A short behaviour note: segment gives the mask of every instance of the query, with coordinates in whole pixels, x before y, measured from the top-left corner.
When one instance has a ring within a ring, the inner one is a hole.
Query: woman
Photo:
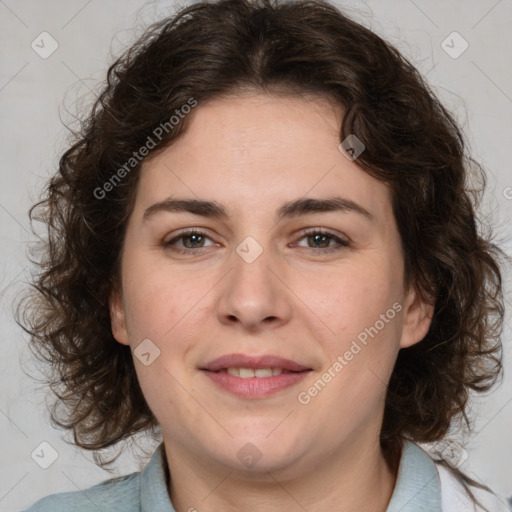
[[[268,1],[224,0],[193,5],[156,24],[109,69],[107,84],[74,145],[64,155],[43,199],[31,212],[49,225],[49,241],[29,312],[33,349],[57,371],[50,385],[59,398],[52,416],[59,426],[72,430],[77,446],[94,451],[109,447],[140,432],[159,431],[162,441],[145,470],[77,492],[52,495],[37,502],[29,511],[82,510],[221,511],[395,511],[508,510],[504,501],[441,461],[435,461],[416,444],[443,442],[457,419],[464,418],[469,390],[487,391],[500,376],[503,309],[498,247],[479,234],[469,172],[481,168],[467,156],[461,131],[410,63],[379,37],[322,1],[275,3]]]

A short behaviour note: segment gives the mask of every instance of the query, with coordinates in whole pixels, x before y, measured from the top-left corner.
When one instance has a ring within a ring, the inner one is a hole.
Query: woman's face
[[[210,463],[248,471],[301,471],[331,457],[377,444],[386,388],[399,349],[419,341],[429,329],[429,311],[413,292],[404,288],[403,259],[389,188],[366,173],[338,149],[341,113],[324,100],[254,94],[214,100],[197,106],[185,136],[143,165],[134,208],[129,220],[122,256],[122,296],[111,297],[112,328],[118,342],[130,345],[143,394],[161,426],[166,445]],[[195,206],[184,201],[206,202]]]

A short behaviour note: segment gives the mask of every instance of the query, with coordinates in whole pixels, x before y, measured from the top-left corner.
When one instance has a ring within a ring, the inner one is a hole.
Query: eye
[[[206,239],[211,240],[209,236],[205,232],[195,229],[188,230],[190,231],[183,232],[169,241],[164,241],[162,245],[166,248],[178,253],[189,253],[205,247],[204,243]],[[175,244],[179,241],[184,241],[183,249]]]
[[[342,250],[343,248],[350,247],[350,243],[348,241],[344,240],[332,233],[328,231],[316,228],[305,231],[304,236],[299,240],[305,239],[315,245],[307,247],[315,252],[318,251],[325,253]],[[338,245],[328,247],[331,241],[337,242]]]
[[[166,248],[176,253],[188,254],[209,247],[205,245],[206,240],[211,240],[207,233],[197,229],[191,229],[182,233],[168,241],[164,241],[162,245]],[[328,231],[316,228],[313,228],[304,232],[302,237],[299,240],[305,239],[315,245],[306,247],[314,252],[329,253],[334,251],[338,251],[350,246],[349,242]],[[334,246],[328,246],[333,241],[338,244]],[[209,246],[219,246],[214,243]],[[181,242],[181,247],[178,243]]]

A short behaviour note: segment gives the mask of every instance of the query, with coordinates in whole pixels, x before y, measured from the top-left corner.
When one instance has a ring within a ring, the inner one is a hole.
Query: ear
[[[129,345],[125,319],[125,312],[121,293],[115,290],[113,290],[110,295],[109,300],[109,306],[112,332],[115,339],[120,343],[125,345]]]
[[[426,335],[430,327],[434,311],[434,306],[422,300],[414,287],[410,287],[404,306],[404,317],[401,340],[400,341],[400,348],[407,348],[421,341]]]

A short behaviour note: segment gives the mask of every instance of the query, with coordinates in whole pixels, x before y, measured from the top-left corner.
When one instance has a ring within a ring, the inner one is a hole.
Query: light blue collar
[[[170,500],[167,489],[164,461],[165,455],[164,443],[162,442],[154,452],[149,462],[140,474],[140,498],[141,512],[176,512]]]
[[[395,488],[386,512],[441,512],[441,491],[439,475],[431,457],[417,445],[409,441],[405,441],[402,452]]]
[[[441,495],[440,482],[437,470],[433,461],[428,454],[415,444],[405,440],[402,452],[395,488],[386,512],[441,512]],[[165,453],[163,441],[152,456],[149,462],[140,474],[140,494],[141,512],[175,512],[168,495],[165,477],[164,461]]]

